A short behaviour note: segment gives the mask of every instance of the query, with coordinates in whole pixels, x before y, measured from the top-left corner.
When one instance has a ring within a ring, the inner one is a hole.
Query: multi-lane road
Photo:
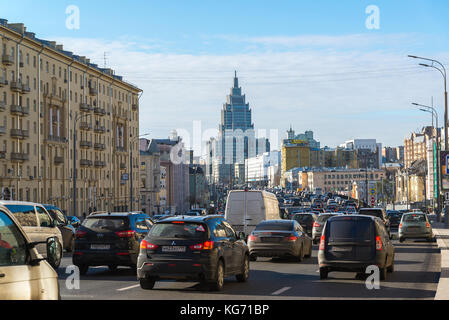
[[[80,289],[68,290],[66,286],[67,275],[65,271],[67,266],[71,265],[71,256],[66,254],[58,271],[61,290],[61,296],[63,300],[90,300],[94,299],[105,300],[113,299],[118,300],[228,300],[305,299],[434,299],[440,274],[440,254],[437,245],[433,243],[408,241],[401,244],[394,240],[396,249],[395,264],[395,272],[388,275],[387,280],[380,283],[380,289],[366,289],[365,280],[356,277],[356,273],[330,273],[328,280],[320,280],[317,263],[317,249],[315,245],[312,257],[299,263],[291,260],[279,259],[259,258],[257,262],[251,262],[250,280],[246,283],[239,283],[233,278],[226,279],[224,290],[220,292],[212,292],[202,289],[198,283],[169,281],[157,282],[154,289],[147,291],[141,289],[132,270],[124,267],[110,272],[107,267],[90,268],[88,274],[80,277]]]

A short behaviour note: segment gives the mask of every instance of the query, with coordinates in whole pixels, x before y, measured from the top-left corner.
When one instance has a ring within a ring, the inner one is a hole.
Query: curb
[[[441,267],[440,276],[435,297],[434,300],[449,300],[449,247],[442,238],[442,231],[447,229],[437,229],[433,229],[433,230],[437,240],[438,247],[440,248],[441,260]],[[449,231],[448,234],[449,236]]]

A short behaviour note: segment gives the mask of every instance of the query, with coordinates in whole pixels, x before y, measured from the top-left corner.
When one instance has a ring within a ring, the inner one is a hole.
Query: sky
[[[444,113],[444,91],[442,78],[438,71],[418,65],[419,60],[408,58],[409,54],[433,58],[449,66],[449,3],[445,0],[381,0],[256,1],[252,0],[206,1],[102,1],[45,1],[4,1],[0,2],[0,16],[12,22],[21,22],[39,38],[56,41],[75,54],[84,55],[101,66],[106,65],[144,91],[140,101],[140,132],[155,138],[166,138],[173,128],[194,146],[193,127],[200,122],[203,141],[216,133],[220,119],[220,111],[233,82],[234,70],[238,72],[239,81],[250,105],[256,130],[272,138],[272,147],[276,148],[290,125],[299,133],[311,129],[322,146],[334,147],[354,138],[375,138],[386,146],[402,145],[405,137],[431,123],[431,115],[418,110],[410,103],[430,104],[432,98],[442,120]],[[79,9],[79,28],[73,28],[73,11],[66,11],[73,6]],[[375,11],[369,10],[373,5],[379,11],[378,20]],[[278,136],[270,135],[270,130],[278,130]]]

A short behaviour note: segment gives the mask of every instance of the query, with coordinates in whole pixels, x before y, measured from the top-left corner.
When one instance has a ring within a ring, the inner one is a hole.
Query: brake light
[[[182,221],[174,221],[171,223],[176,224],[184,224],[184,222]]]
[[[403,228],[402,227],[402,223],[399,224],[399,229]]]
[[[430,225],[427,221],[426,226],[428,228],[430,228]]]
[[[192,245],[188,247],[192,250],[211,250],[213,247],[214,242],[212,241],[205,241],[204,243],[200,244]]]
[[[87,232],[83,231],[78,231],[80,230],[76,231],[75,236],[77,239],[84,238],[87,234]]]
[[[295,236],[290,236],[285,238],[289,241],[295,241],[299,238]]]
[[[314,221],[313,227],[321,227],[321,225],[319,223],[315,222]]]
[[[319,250],[324,250],[325,248],[325,236],[321,236],[320,241]]]
[[[129,230],[127,231],[123,231],[115,232],[116,235],[122,238],[129,238],[134,236],[135,232],[134,230]]]
[[[201,250],[203,248],[203,244],[197,244],[195,245],[191,245],[190,248],[192,250]]]
[[[152,244],[146,241],[147,240],[142,240],[140,244],[140,249],[151,250],[156,250],[158,247],[158,245]]]
[[[251,235],[248,237],[248,241],[257,241],[258,239],[258,237],[253,235]]]
[[[380,236],[377,236],[376,239],[376,250],[382,250],[382,242]]]

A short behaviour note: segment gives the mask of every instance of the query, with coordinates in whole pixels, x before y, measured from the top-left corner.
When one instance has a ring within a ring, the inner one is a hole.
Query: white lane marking
[[[281,289],[272,293],[272,295],[279,295],[289,290],[290,289],[292,288],[290,287],[285,287]]]
[[[116,290],[119,291],[119,292],[129,290],[135,288],[140,287],[140,284],[136,284],[138,285],[135,285],[119,289]]]

